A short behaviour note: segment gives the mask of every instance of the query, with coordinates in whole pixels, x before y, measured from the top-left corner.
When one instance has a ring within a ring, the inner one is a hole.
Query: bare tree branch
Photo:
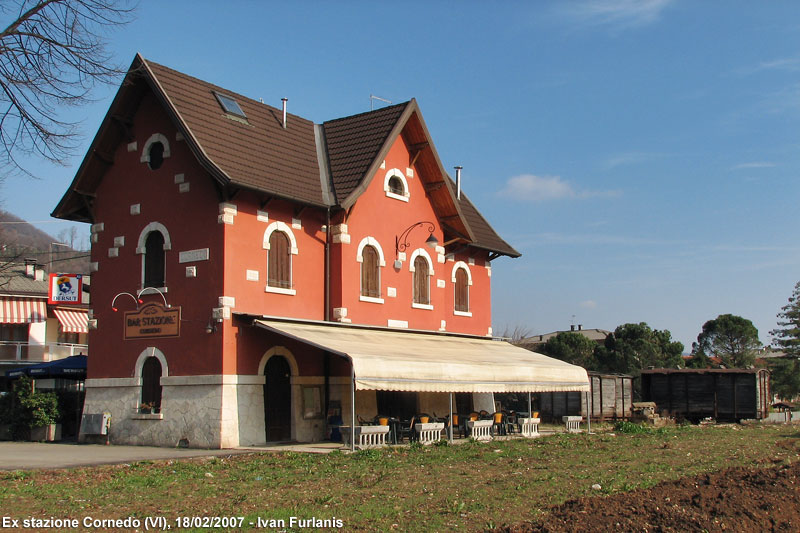
[[[7,25],[0,35],[0,166],[3,170],[31,174],[21,165],[20,157],[42,157],[56,164],[64,164],[78,146],[77,123],[59,119],[59,111],[66,106],[80,106],[90,101],[90,92],[99,84],[115,82],[123,71],[112,63],[110,54],[106,49],[106,36],[109,31],[131,21],[134,7],[133,0],[6,0],[0,4],[0,28],[5,20]]]

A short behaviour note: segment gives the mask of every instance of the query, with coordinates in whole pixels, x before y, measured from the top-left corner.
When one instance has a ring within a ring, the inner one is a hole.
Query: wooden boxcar
[[[591,385],[591,411],[593,420],[606,420],[627,419],[631,417],[633,398],[633,379],[631,375],[611,374],[605,374],[588,371]],[[561,422],[561,416],[581,416],[586,417],[587,411],[586,398],[584,394],[579,392],[550,392],[536,394],[537,403],[536,407],[544,420]]]
[[[743,419],[759,419],[767,417],[770,397],[769,385],[770,373],[765,369],[654,369],[642,371],[642,400],[656,402],[658,414],[694,421],[709,418],[719,421],[737,421]]]

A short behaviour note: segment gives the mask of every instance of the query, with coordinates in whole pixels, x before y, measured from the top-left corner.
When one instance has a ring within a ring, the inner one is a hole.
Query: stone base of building
[[[162,392],[161,407],[158,413],[145,413],[140,410],[141,378],[86,379],[84,414],[111,413],[108,441],[112,444],[218,449],[266,445],[264,398],[265,376],[251,375],[206,375],[202,376],[169,376],[161,378]],[[327,415],[309,404],[309,399],[319,398],[305,389],[323,389],[326,380],[320,376],[293,376],[291,380],[291,440],[298,442],[318,442],[328,438]],[[351,387],[349,378],[331,377],[328,381],[331,402],[340,405],[342,424],[351,424]],[[420,411],[445,415],[449,412],[449,396],[445,393],[420,393],[418,400]],[[369,420],[378,414],[375,391],[357,391],[356,396],[356,414]],[[79,441],[94,442],[98,437],[87,433],[82,423]],[[491,395],[475,395],[476,402],[484,396],[491,402]]]

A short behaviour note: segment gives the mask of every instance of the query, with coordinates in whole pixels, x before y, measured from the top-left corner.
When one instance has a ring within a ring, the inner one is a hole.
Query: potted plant
[[[51,392],[46,393],[35,391],[29,378],[23,376],[14,384],[13,395],[13,407],[12,434],[17,439],[26,438],[26,432],[31,440],[42,441],[60,440],[60,431],[58,402],[56,394]]]
[[[142,402],[139,407],[139,412],[142,414],[151,414],[155,412],[155,406],[153,402]]]

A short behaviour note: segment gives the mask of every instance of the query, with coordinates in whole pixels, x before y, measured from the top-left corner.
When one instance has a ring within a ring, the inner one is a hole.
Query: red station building
[[[492,228],[442,166],[416,100],[318,124],[276,108],[136,57],[74,180],[52,216],[91,224],[93,276],[89,363],[84,413],[112,413],[111,441],[118,443],[219,448],[261,444],[274,441],[319,441],[329,436],[331,421],[349,424],[354,415],[370,419],[378,414],[447,413],[452,392],[459,411],[494,407],[491,392],[588,391],[588,377],[582,369],[491,339],[491,261],[501,256],[520,256]]]

